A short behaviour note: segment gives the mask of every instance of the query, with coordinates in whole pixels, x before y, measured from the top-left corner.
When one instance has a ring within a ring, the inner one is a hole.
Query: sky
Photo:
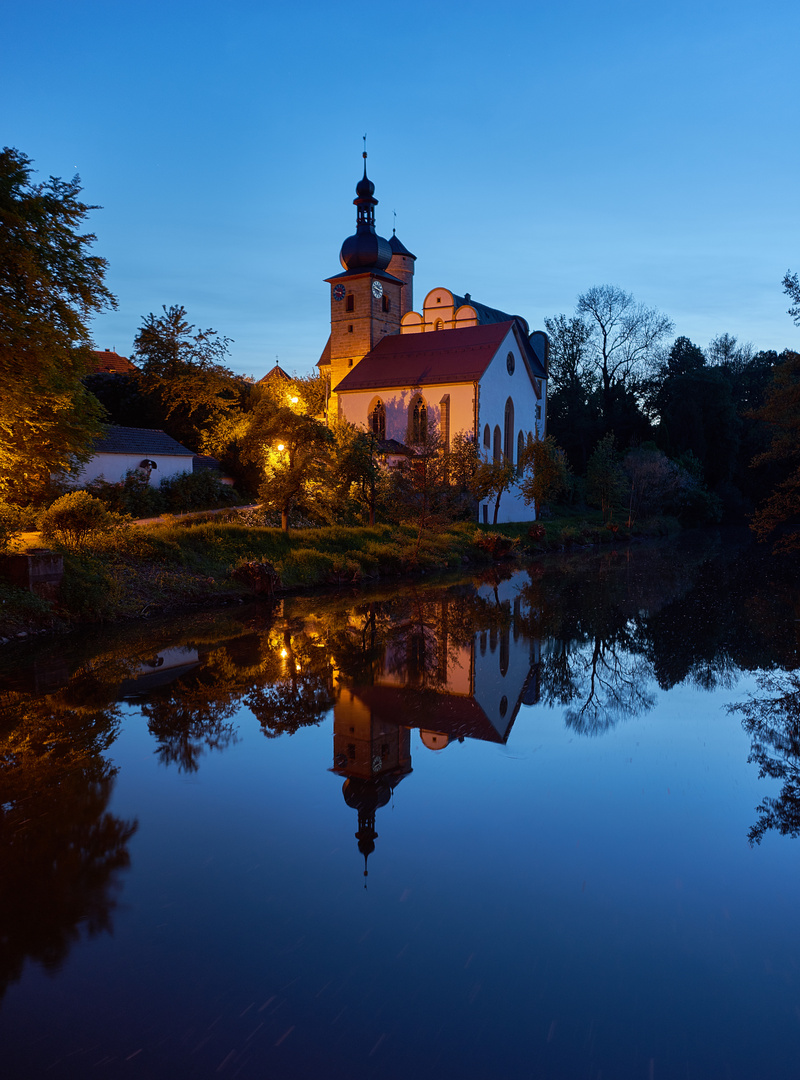
[[[526,318],[533,330],[548,316],[573,312],[578,295],[594,285],[615,284],[671,317],[676,331],[703,347],[724,331],[761,349],[800,348],[780,284],[787,269],[800,270],[800,145],[796,58],[800,13],[796,0],[631,2],[574,0],[363,4],[317,2],[135,0],[131,3],[31,0],[4,8],[0,77],[0,141],[34,159],[35,179],[80,174],[85,202],[102,207],[89,217],[119,307],[94,318],[94,344],[128,355],[143,317],[173,303],[184,305],[190,322],[233,338],[229,362],[234,371],[259,378],[277,362],[292,374],[311,372],[329,335],[329,276],[338,272],[340,243],[355,230],[354,187],[361,174],[362,135],[367,134],[369,176],[375,182],[377,232],[397,235],[416,256],[415,308],[436,285]]]

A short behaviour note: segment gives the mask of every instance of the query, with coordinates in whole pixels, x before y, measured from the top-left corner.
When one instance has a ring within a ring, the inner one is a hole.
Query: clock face
[[[372,293],[376,299],[380,298],[383,294],[383,286],[381,282],[375,279],[372,284]]]
[[[334,286],[333,292],[333,296],[335,300],[340,301],[344,299],[346,290],[343,284],[340,283]]]

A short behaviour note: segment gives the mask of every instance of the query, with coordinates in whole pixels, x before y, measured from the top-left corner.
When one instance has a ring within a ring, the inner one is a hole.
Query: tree
[[[550,341],[548,369],[548,395],[547,410],[549,431],[564,450],[574,467],[584,473],[590,450],[602,433],[597,376],[593,368],[590,352],[592,330],[588,323],[578,316],[569,318],[561,314],[553,318],[545,318],[545,325]]]
[[[271,396],[264,396],[255,409],[244,441],[243,456],[262,468],[262,478],[259,494],[266,507],[281,511],[281,528],[288,533],[290,512],[299,505],[307,505],[317,498],[325,483],[327,472],[327,460],[334,438],[325,425],[311,416],[296,412],[290,408],[277,406]]]
[[[800,279],[797,272],[793,274],[787,270],[783,280],[783,287],[785,294],[789,297],[792,302],[792,306],[788,309],[788,313],[792,318],[795,324],[800,326]]]
[[[520,458],[519,467],[522,474],[521,492],[527,504],[533,503],[535,507],[536,517],[540,516],[543,504],[557,497],[566,490],[569,477],[569,469],[563,452],[551,435],[542,438],[536,437],[529,436],[523,453]]]
[[[577,313],[590,329],[591,335],[587,344],[590,360],[598,376],[600,383],[604,419],[608,425],[613,419],[615,391],[635,389],[655,360],[658,346],[672,331],[673,325],[670,319],[656,310],[636,302],[631,294],[614,285],[594,286],[578,298]]]
[[[611,522],[614,509],[620,505],[628,490],[628,486],[625,475],[621,468],[615,448],[615,440],[613,432],[609,432],[596,446],[588,462],[586,479],[588,501],[592,504],[600,507],[604,520]]]
[[[510,488],[517,478],[517,469],[505,455],[501,455],[500,461],[483,461],[476,470],[472,482],[472,488],[475,498],[480,502],[494,500],[493,524],[497,523],[500,502],[503,494]]]
[[[164,418],[163,423],[169,434],[195,451],[199,449],[204,431],[229,415],[247,392],[249,386],[222,363],[228,355],[231,340],[212,329],[199,330],[187,321],[185,309],[178,305],[163,307],[163,316],[147,315],[134,340],[134,359],[140,370],[139,381],[142,391],[153,401]]]
[[[771,445],[753,459],[753,466],[772,464],[779,470],[780,479],[767,499],[757,510],[752,519],[751,527],[761,541],[766,541],[786,524],[797,524],[800,519],[800,354],[789,352],[783,354],[783,362],[776,368],[763,407],[752,414],[754,418],[767,424],[771,432]],[[793,530],[780,537],[775,545],[777,550],[800,551],[800,532]]]
[[[654,398],[654,404],[661,420],[657,435],[660,446],[672,456],[678,456],[689,451],[702,463],[706,482],[714,488],[730,478],[734,470],[739,443],[740,424],[731,394],[731,382],[725,367],[709,367],[703,352],[686,337],[678,337],[660,370],[660,384]],[[736,339],[728,339],[727,346]],[[727,347],[728,357],[733,352]]]
[[[52,473],[69,472],[91,456],[91,442],[101,431],[102,408],[80,382],[93,365],[88,321],[93,314],[117,304],[104,282],[107,260],[89,253],[96,236],[78,231],[94,207],[82,202],[79,176],[67,181],[52,177],[44,183],[33,184],[30,158],[13,148],[0,151],[0,373],[3,391],[0,412],[0,493],[17,501],[33,500],[47,488]]]

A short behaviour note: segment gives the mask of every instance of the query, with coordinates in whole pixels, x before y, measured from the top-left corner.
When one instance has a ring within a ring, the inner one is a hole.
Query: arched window
[[[509,397],[506,403],[504,421],[504,432],[503,447],[504,453],[509,462],[513,463],[514,457],[514,407],[512,399]]]
[[[495,426],[493,440],[493,459],[495,463],[500,463],[502,458],[502,438],[500,428],[499,426]]]
[[[525,444],[524,434],[522,430],[518,433],[517,442],[517,462],[519,463],[523,455]]]
[[[412,444],[424,443],[427,439],[427,407],[424,400],[421,395],[417,395],[412,401],[410,407],[409,427],[410,429],[410,440]]]
[[[486,449],[489,449],[491,445],[491,435],[490,428],[487,423],[484,428],[483,439],[483,444]]]
[[[448,454],[450,450],[450,395],[446,394],[441,398],[440,405],[440,433],[443,451]]]
[[[385,404],[378,398],[369,416],[369,429],[378,439],[386,439],[386,413]]]
[[[444,329],[444,324],[441,319],[437,319],[434,324],[434,328],[436,331],[440,331]]]

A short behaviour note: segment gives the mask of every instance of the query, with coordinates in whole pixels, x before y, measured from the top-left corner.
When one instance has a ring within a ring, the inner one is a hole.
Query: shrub
[[[111,532],[125,524],[125,519],[108,509],[101,501],[85,491],[77,491],[65,495],[58,499],[47,509],[40,514],[39,521],[40,532],[45,540],[59,543],[67,547],[80,548],[94,535]]]
[[[184,472],[162,480],[159,490],[167,510],[178,513],[232,505],[240,500],[237,492],[229,486],[222,483],[220,475],[212,470],[204,469],[197,472]]]
[[[16,533],[20,531],[21,525],[21,515],[19,509],[12,505],[5,503],[0,503],[0,553],[7,551],[10,543]]]
[[[485,532],[477,531],[473,540],[476,547],[494,559],[506,557],[518,544],[518,538],[508,536],[495,532]]]
[[[99,478],[86,486],[89,493],[100,499],[110,510],[128,514],[137,518],[158,516],[166,509],[166,503],[163,495],[159,489],[150,485],[147,477],[141,469],[133,469],[128,471],[122,481],[114,483]]]

